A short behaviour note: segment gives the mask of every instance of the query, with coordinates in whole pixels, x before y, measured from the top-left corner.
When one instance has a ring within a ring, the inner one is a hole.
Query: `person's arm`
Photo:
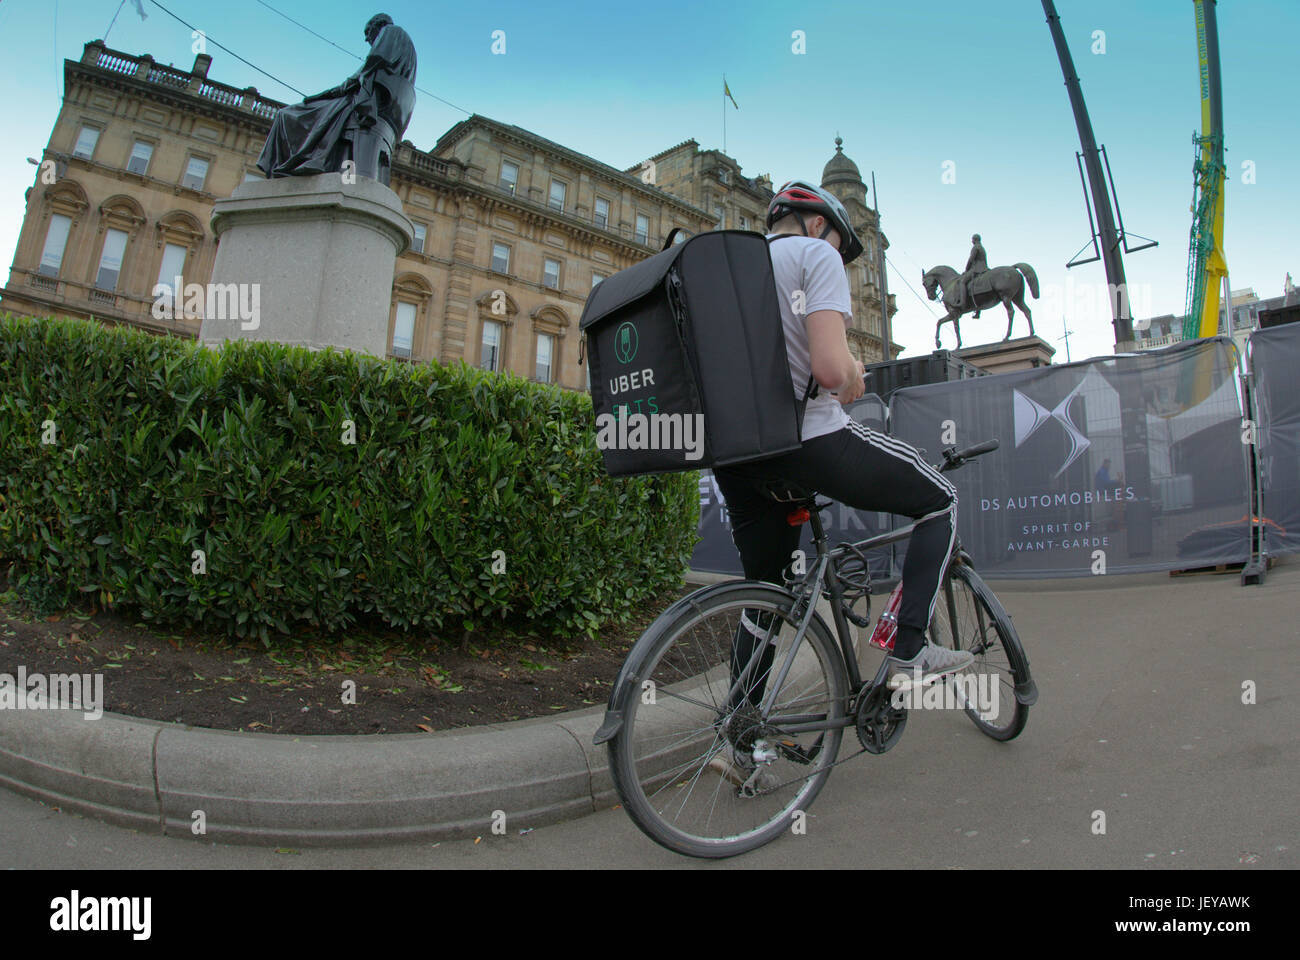
[[[848,404],[862,396],[865,391],[862,363],[853,358],[849,350],[843,314],[836,310],[819,310],[809,315],[807,321],[812,375],[822,389],[836,394],[841,404]]]
[[[805,324],[808,336],[812,375],[822,389],[836,394],[841,403],[846,404],[860,397],[865,391],[862,364],[854,359],[848,347],[846,325],[852,309],[848,279],[839,253],[828,243],[820,242],[809,246],[803,252],[803,279],[807,313]]]

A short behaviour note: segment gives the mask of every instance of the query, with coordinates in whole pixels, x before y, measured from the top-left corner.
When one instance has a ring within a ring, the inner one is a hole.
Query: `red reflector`
[[[806,508],[798,508],[787,513],[787,521],[790,526],[798,526],[806,522],[810,519],[810,511]]]

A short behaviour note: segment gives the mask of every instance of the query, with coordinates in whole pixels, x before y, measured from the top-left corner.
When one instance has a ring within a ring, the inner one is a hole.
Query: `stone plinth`
[[[1037,336],[1031,336],[1004,341],[967,347],[954,351],[957,356],[990,374],[1006,373],[1050,365],[1055,351],[1049,344]]]
[[[395,261],[410,245],[414,230],[396,194],[379,182],[363,178],[347,184],[337,172],[312,176],[250,181],[240,185],[229,198],[215,203],[210,223],[219,242],[199,338],[204,344],[218,344],[229,339],[267,340],[319,349],[329,345],[385,357]],[[230,303],[240,303],[242,310],[230,310]]]

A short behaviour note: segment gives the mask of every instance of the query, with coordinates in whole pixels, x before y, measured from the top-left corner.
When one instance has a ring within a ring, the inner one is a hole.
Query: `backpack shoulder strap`
[[[815,378],[810,374],[809,379],[805,389],[803,397],[801,401],[801,405],[809,399],[818,395],[821,386],[815,382]],[[778,234],[775,236],[768,238],[769,245],[783,238],[799,236],[796,234]]]

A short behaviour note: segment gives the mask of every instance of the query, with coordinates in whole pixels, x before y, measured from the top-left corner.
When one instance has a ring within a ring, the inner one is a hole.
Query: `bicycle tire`
[[[725,702],[732,675],[731,651],[742,613],[769,628],[779,619],[782,626],[763,635],[776,641],[772,672],[781,664],[799,625],[792,615],[797,601],[789,591],[757,581],[739,581],[696,591],[662,614],[635,645],[623,667],[611,708],[621,712],[623,724],[608,745],[611,776],[625,809],[641,831],[665,848],[702,859],[740,855],[770,842],[791,826],[796,811],[806,811],[824,784],[837,755],[844,727],[815,733],[780,734],[779,760],[765,766],[780,786],[769,795],[742,797],[734,779],[748,772],[731,761],[732,737],[738,735],[743,702],[731,707]],[[845,716],[849,682],[841,653],[820,616],[814,615],[771,713],[781,716],[783,699],[792,690],[795,699],[785,704],[809,715],[837,721]],[[688,730],[673,729],[665,706],[674,707]],[[727,813],[748,825],[735,829],[721,825]],[[798,762],[795,751],[815,754],[809,763]],[[711,802],[702,826],[697,807]]]
[[[955,676],[968,675],[979,683],[982,676],[997,675],[997,717],[990,718],[991,709],[979,710],[981,699],[986,708],[992,705],[992,697],[978,696],[976,704],[965,699],[964,711],[980,731],[995,740],[1008,741],[1018,736],[1027,724],[1029,706],[1016,698],[1016,689],[1029,680],[1028,661],[1013,625],[988,587],[973,568],[964,562],[952,561],[937,596],[930,628],[930,641],[951,649],[970,650],[976,654],[975,664]],[[991,659],[989,653],[1000,649],[1005,656]],[[993,689],[979,686],[980,694]],[[962,689],[959,679],[955,688]]]

